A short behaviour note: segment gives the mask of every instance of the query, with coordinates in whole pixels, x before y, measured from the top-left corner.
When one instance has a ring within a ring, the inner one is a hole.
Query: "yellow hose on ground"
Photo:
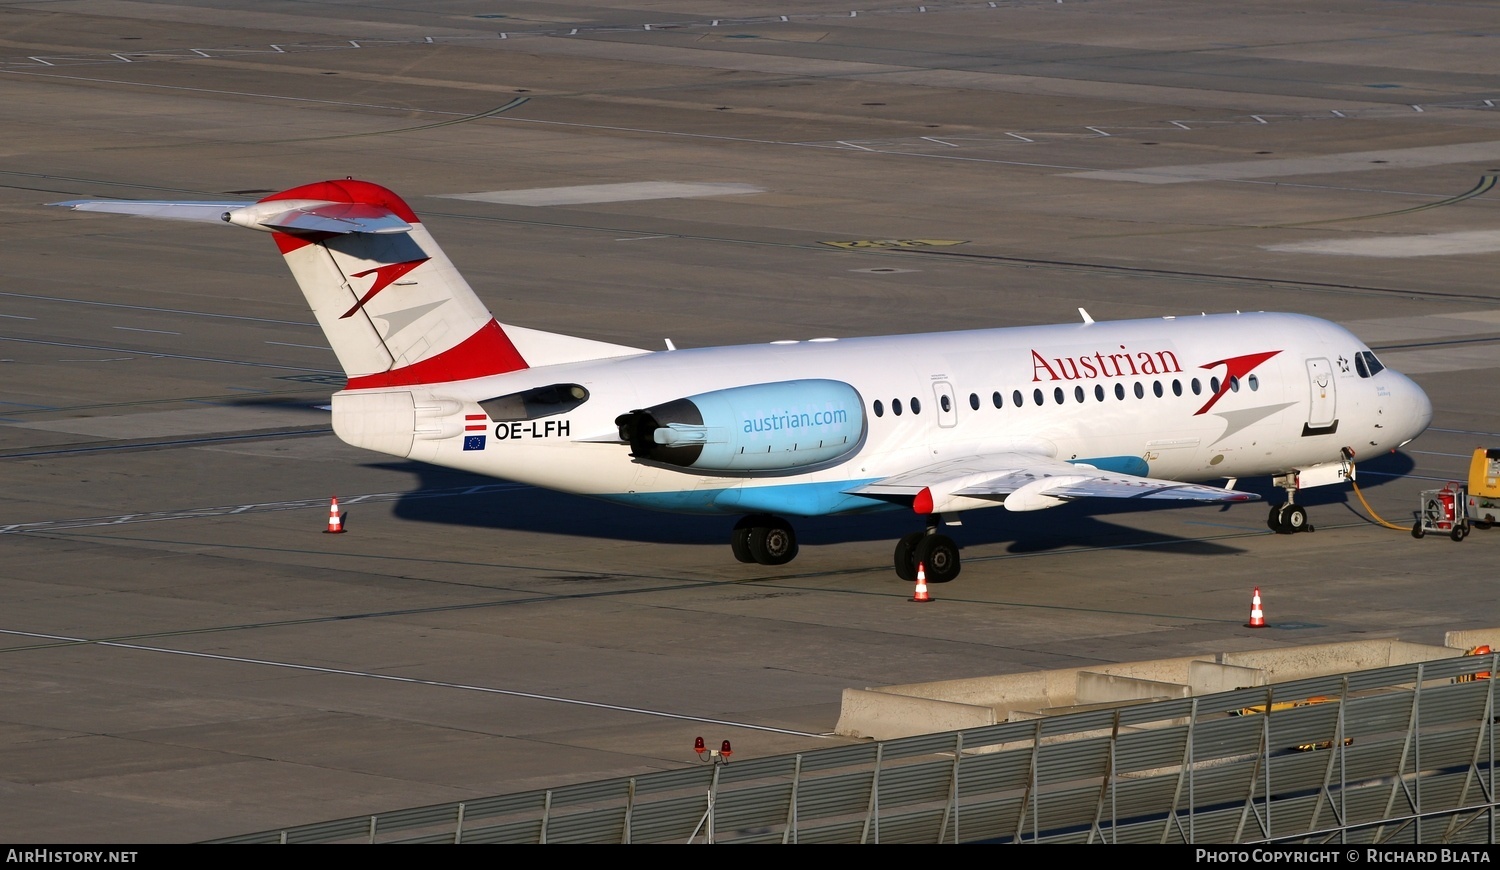
[[[1371,507],[1366,500],[1356,482],[1351,479],[1350,483],[1357,497],[1366,510],[1376,523],[1390,529],[1398,531],[1409,532],[1409,528],[1396,525],[1389,522],[1380,517]]]

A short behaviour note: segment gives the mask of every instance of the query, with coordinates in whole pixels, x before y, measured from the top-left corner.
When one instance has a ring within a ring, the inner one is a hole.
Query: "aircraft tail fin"
[[[349,378],[348,389],[403,386],[473,378],[525,369],[528,363],[406,203],[391,191],[372,183],[352,180],[318,182],[273,194],[253,206],[227,213],[229,222],[269,230]]]
[[[273,194],[259,201],[157,202],[78,200],[54,204],[78,209],[172,219],[222,222],[271,233],[348,377],[348,389],[386,388],[471,379],[543,365],[640,353],[637,349],[502,325],[492,316],[407,204],[391,190],[366,181],[349,179],[317,182]]]

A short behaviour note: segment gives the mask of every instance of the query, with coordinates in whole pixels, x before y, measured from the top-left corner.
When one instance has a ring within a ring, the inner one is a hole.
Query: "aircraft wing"
[[[1153,478],[1100,469],[1084,464],[1067,462],[1036,453],[1008,452],[972,456],[940,462],[849,489],[849,493],[896,500],[913,499],[914,508],[923,513],[963,509],[965,500],[996,501],[1013,511],[1036,510],[1083,498],[1143,499],[1206,502],[1245,502],[1259,499],[1255,493]]]

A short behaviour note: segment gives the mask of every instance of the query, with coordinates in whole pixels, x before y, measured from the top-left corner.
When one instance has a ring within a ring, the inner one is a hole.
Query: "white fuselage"
[[[888,504],[844,492],[862,483],[949,459],[1013,450],[1170,480],[1199,481],[1277,474],[1338,460],[1346,449],[1358,460],[1400,446],[1420,433],[1430,420],[1431,406],[1422,391],[1402,374],[1380,367],[1361,340],[1335,324],[1302,315],[1248,313],[676,350],[533,368],[477,379],[404,388],[419,411],[410,449],[370,443],[334,421],[346,441],[414,459],[545,487],[668,510],[809,515],[879,509]],[[727,473],[684,468],[635,458],[618,436],[617,418],[633,411],[719,390],[807,379],[841,382],[857,390],[864,427],[857,447],[834,461],[795,470]],[[580,385],[588,399],[558,415],[500,422],[483,415],[478,402],[552,384]]]

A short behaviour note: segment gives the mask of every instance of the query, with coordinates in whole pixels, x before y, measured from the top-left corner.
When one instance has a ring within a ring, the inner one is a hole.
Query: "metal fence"
[[[218,842],[634,843],[1073,842],[1110,843],[1496,843],[1495,681],[1500,655],[1439,660],[1176,700],[1154,702],[790,755],[746,760],[331,821],[229,838]]]

